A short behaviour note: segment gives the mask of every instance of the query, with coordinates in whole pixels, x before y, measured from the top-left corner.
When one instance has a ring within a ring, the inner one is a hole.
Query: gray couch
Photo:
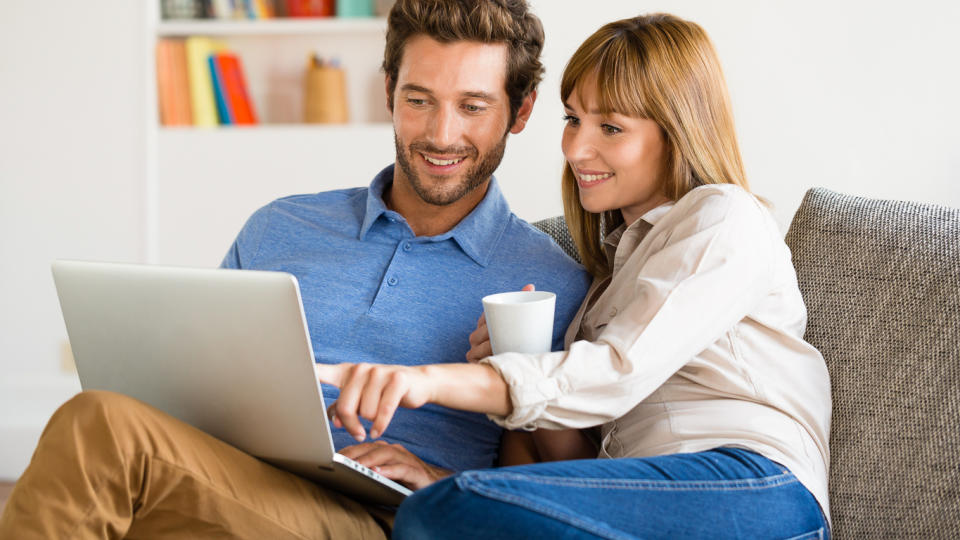
[[[935,205],[867,199],[816,188],[807,192],[786,236],[808,311],[807,340],[822,352],[831,375],[833,402],[830,475],[831,508],[835,538],[960,538],[960,288],[960,210]],[[570,253],[576,253],[561,218],[552,218],[534,224],[555,238]]]

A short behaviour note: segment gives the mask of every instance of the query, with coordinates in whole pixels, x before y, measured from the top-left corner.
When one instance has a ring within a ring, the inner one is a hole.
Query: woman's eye
[[[612,125],[608,124],[601,124],[601,128],[605,134],[609,135],[613,135],[621,132],[622,129]]]
[[[564,115],[562,118],[563,121],[569,125],[574,127],[579,125],[579,118],[576,117],[572,115]]]

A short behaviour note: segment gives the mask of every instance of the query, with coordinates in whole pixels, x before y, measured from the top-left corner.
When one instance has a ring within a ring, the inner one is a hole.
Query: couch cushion
[[[960,210],[928,204],[875,200],[844,195],[818,188],[808,191],[786,236],[808,311],[806,339],[823,353],[831,375],[833,402],[830,480],[831,509],[836,538],[960,538],[960,292]]]
[[[575,244],[569,232],[563,217],[561,216],[555,216],[531,223],[532,225],[552,237],[557,244],[563,249],[565,253],[578,262],[581,262],[580,257]]]

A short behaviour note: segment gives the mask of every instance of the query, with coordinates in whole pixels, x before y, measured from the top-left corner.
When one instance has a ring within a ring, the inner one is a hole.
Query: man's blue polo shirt
[[[451,231],[434,237],[416,237],[403,216],[386,208],[381,195],[393,179],[393,165],[383,170],[367,188],[357,188],[281,198],[253,213],[222,262],[222,267],[290,272],[298,278],[316,361],[325,363],[366,362],[409,365],[463,362],[469,347],[468,337],[482,311],[481,297],[492,293],[517,290],[529,282],[539,289],[557,293],[553,349],[562,349],[563,335],[588,288],[589,276],[545,235],[512,214],[494,178],[483,201]],[[457,471],[491,466],[496,458],[501,430],[482,415],[430,405],[415,410],[399,409],[382,439],[402,445],[429,463]],[[337,449],[357,442],[343,429],[334,429],[333,436]],[[324,397],[328,405],[338,397],[338,389],[323,384]]]

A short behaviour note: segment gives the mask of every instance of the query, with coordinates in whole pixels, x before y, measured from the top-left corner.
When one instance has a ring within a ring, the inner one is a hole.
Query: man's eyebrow
[[[498,101],[498,98],[494,95],[490,93],[482,91],[468,91],[462,93],[462,96],[479,99],[493,103]],[[401,86],[401,91],[418,92],[433,95],[433,92],[429,89],[413,83],[407,83]]]
[[[499,99],[494,95],[486,92],[480,91],[470,91],[462,93],[464,96],[469,97],[480,99],[489,102],[495,102]]]
[[[433,95],[432,91],[424,87],[411,83],[407,83],[401,86],[401,90],[404,91],[419,92]]]

